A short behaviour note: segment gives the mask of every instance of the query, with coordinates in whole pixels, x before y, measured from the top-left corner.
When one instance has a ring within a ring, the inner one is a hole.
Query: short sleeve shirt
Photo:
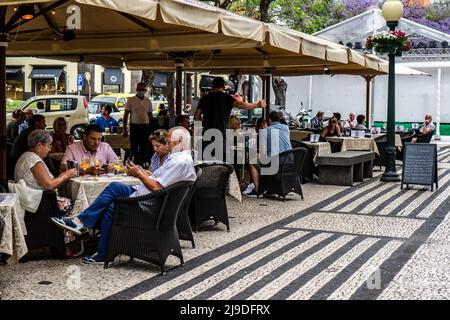
[[[136,96],[128,98],[126,105],[124,109],[130,112],[130,123],[135,124],[149,124],[150,120],[148,114],[152,114],[152,104],[150,100],[146,96],[142,99]]]
[[[33,174],[31,170],[37,163],[42,163],[46,169],[48,174],[52,179],[54,178],[47,167],[44,162],[35,152],[27,151],[21,156],[17,162],[15,167],[14,178],[16,182],[23,179],[27,185],[31,188],[41,190],[45,190],[38,183]]]
[[[183,152],[171,153],[164,162],[150,177],[152,179],[158,182],[164,188],[181,181],[195,181],[196,177],[195,171],[192,158],[190,151],[181,151]],[[141,196],[152,192],[142,183],[134,187],[137,190],[130,196],[133,197]]]
[[[111,131],[112,133],[112,127],[115,126],[119,126],[118,122],[113,118],[111,117],[107,120],[102,116],[96,119],[96,123],[102,130],[102,132],[105,132],[105,128],[109,128]]]
[[[228,125],[229,118],[236,99],[230,95],[219,91],[210,93],[201,98],[198,104],[197,108],[202,109],[203,119],[203,126],[204,130],[211,129],[218,129],[225,135],[226,130]]]
[[[67,165],[67,161],[70,160],[80,162],[84,158],[89,158],[92,165],[96,159],[101,160],[103,164],[109,164],[113,162],[119,158],[117,156],[113,150],[107,143],[101,142],[96,151],[92,152],[88,151],[84,146],[83,141],[78,141],[68,146],[64,155],[60,163]]]

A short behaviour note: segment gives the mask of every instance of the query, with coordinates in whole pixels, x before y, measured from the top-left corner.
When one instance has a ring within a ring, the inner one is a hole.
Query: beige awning
[[[9,30],[9,46],[7,50],[7,56],[35,56],[116,66],[125,65],[132,69],[148,69],[173,70],[175,60],[182,61],[186,70],[210,71],[224,69],[247,70],[251,73],[257,73],[265,69],[272,69],[275,74],[289,70],[315,72],[326,69],[347,72],[384,73],[378,62],[372,62],[369,58],[346,47],[306,34],[272,24],[267,24],[231,13],[227,11],[198,1],[190,0],[60,0],[43,3],[35,6],[45,13],[26,23],[11,24]],[[81,30],[75,30],[76,39],[69,41],[63,41],[63,28],[69,15],[66,11],[70,5],[78,5],[81,10]],[[12,7],[9,7],[7,22],[13,15]],[[57,10],[55,15],[45,9],[51,8]]]

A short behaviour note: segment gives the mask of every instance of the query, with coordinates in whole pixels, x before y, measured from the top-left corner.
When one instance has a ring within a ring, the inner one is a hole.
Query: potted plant
[[[367,38],[366,43],[366,49],[373,49],[379,53],[393,53],[401,56],[401,52],[410,50],[412,45],[410,40],[409,40],[404,32],[399,30],[397,31],[383,31]]]

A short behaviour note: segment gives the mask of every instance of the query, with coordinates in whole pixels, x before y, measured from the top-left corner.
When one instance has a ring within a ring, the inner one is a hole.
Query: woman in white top
[[[51,134],[44,130],[35,130],[28,136],[28,143],[29,151],[25,152],[18,160],[15,167],[14,177],[16,182],[20,180],[24,180],[28,187],[41,190],[50,191],[55,189],[61,185],[66,181],[77,175],[77,170],[75,169],[68,170],[61,174],[55,178],[50,172],[43,160],[51,150],[52,138]],[[69,200],[58,196],[59,207],[63,212],[64,215],[69,214],[72,208]]]

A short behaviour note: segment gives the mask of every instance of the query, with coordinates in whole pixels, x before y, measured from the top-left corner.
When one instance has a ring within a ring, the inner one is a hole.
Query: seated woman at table
[[[333,118],[330,119],[327,126],[320,132],[321,137],[327,137],[340,136],[341,134],[341,132],[337,119],[333,117]]]
[[[50,133],[44,130],[33,130],[28,138],[29,151],[25,152],[18,160],[15,167],[14,177],[15,181],[24,180],[27,186],[34,189],[49,191],[54,190],[70,179],[77,175],[77,170],[73,168],[62,173],[56,178],[52,175],[43,160],[48,154],[51,148],[52,141],[52,137]],[[65,215],[70,214],[73,207],[70,199],[58,197],[58,202],[59,208],[63,213]]]
[[[256,123],[256,127],[255,130],[257,134],[258,132],[259,134],[260,130],[268,128],[267,127],[267,123],[265,119],[261,117],[262,118],[258,118]]]
[[[66,133],[67,129],[67,125],[66,121],[63,117],[59,117],[54,120],[53,124],[53,128],[54,132],[52,134],[52,139],[53,139],[51,147],[51,153],[64,153],[68,145],[72,144],[74,141],[74,137]]]
[[[364,127],[365,116],[361,114],[359,114],[356,119],[357,121],[357,125],[355,127],[356,130],[365,130],[367,129],[365,125]]]
[[[167,143],[168,141],[168,132],[163,129],[157,129],[150,137],[150,141],[155,152],[151,159],[150,170],[151,172],[155,172],[159,167],[163,165],[164,162],[167,158],[169,154],[169,151]]]
[[[241,129],[241,122],[239,118],[237,116],[233,115],[229,117],[229,129],[232,129],[236,131]]]

